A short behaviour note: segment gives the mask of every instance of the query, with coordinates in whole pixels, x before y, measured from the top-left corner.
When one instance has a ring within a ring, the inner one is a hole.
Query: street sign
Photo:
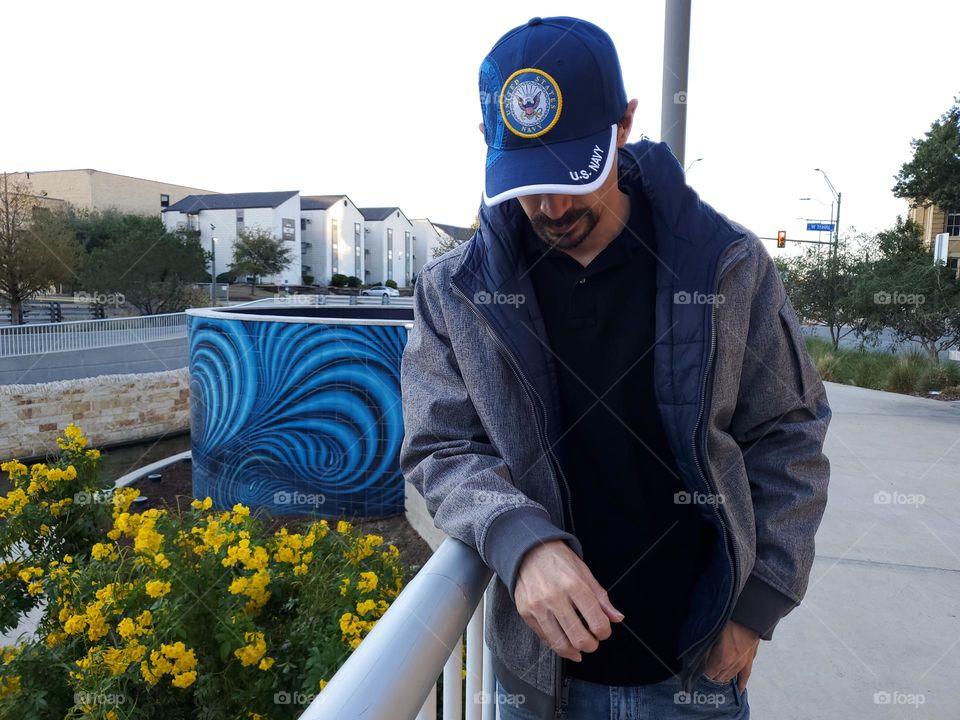
[[[809,231],[824,231],[831,232],[834,230],[835,224],[833,223],[807,223],[806,229]]]

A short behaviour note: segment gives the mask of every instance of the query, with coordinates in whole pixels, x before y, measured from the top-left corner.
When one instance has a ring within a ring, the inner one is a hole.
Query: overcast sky
[[[664,0],[624,2],[482,2],[433,4],[357,2],[71,2],[11,3],[4,8],[5,108],[0,120],[0,168],[8,171],[91,168],[225,192],[299,190],[305,194],[347,193],[360,206],[399,206],[410,216],[463,226],[472,222],[480,201],[485,145],[479,132],[478,67],[496,38],[535,15],[575,15],[607,29],[619,50],[628,96],[640,99],[631,139],[659,139]],[[831,194],[816,167],[822,167],[843,196],[841,226],[870,232],[890,225],[907,204],[891,195],[894,174],[910,156],[910,139],[921,136],[960,92],[956,42],[960,4],[946,0],[874,1],[807,0],[803,2],[693,0],[686,163],[703,158],[689,169],[688,180],[706,202],[765,237],[785,228],[789,237],[809,237],[802,218],[827,218]],[[827,204],[799,201],[809,195]]]

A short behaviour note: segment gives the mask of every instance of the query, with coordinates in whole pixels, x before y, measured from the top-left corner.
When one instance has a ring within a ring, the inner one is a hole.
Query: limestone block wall
[[[25,459],[58,452],[56,439],[70,422],[76,423],[90,439],[90,447],[103,447],[111,444],[144,439],[189,429],[190,420],[188,368],[149,373],[106,375],[88,378],[21,385],[0,385],[0,461],[14,458]]]

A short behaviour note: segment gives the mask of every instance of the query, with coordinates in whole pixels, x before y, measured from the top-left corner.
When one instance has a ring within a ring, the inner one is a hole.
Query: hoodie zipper
[[[561,466],[545,437],[546,429],[540,425],[533,396],[539,403],[545,419],[547,415],[545,404],[537,390],[526,378],[512,353],[501,340],[490,324],[455,284],[451,283],[452,289],[465,303],[489,332],[495,343],[523,388],[531,405],[534,409],[538,440],[543,451],[547,454],[554,481],[553,485],[556,492],[558,505],[561,506],[561,529],[566,531],[563,505],[557,475],[561,478],[566,492],[566,506],[569,512],[571,531],[575,535],[575,529],[569,487]],[[554,654],[555,676],[554,702],[555,718],[562,718],[562,705],[566,695],[566,686],[564,682],[564,659]]]
[[[697,440],[701,423],[704,415],[708,385],[713,386],[708,380],[711,372],[717,343],[716,316],[717,302],[711,305],[711,335],[710,348],[700,394],[698,414],[691,440],[694,462],[700,476],[715,498],[718,496],[717,488],[714,487],[700,460],[700,455]],[[737,551],[736,543],[729,543],[727,526],[720,508],[721,503],[713,503],[713,509],[721,525],[725,547],[733,552],[727,552],[728,563],[733,580],[720,618],[706,635],[699,641],[695,642],[679,654],[683,656],[692,648],[713,636],[725,617],[736,585]],[[718,295],[721,276],[725,271],[741,255],[739,253],[727,259],[718,270],[714,285],[714,297]],[[705,441],[702,455],[706,455]]]

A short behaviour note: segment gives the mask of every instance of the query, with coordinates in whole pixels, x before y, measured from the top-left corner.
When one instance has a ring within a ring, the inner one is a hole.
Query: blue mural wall
[[[211,496],[217,508],[228,508],[237,502],[278,515],[308,514],[323,517],[354,516],[379,517],[404,511],[404,485],[397,458],[403,434],[400,398],[400,362],[408,331],[401,325],[345,325],[210,318],[188,315],[191,395],[191,429],[194,496],[200,498]]]

